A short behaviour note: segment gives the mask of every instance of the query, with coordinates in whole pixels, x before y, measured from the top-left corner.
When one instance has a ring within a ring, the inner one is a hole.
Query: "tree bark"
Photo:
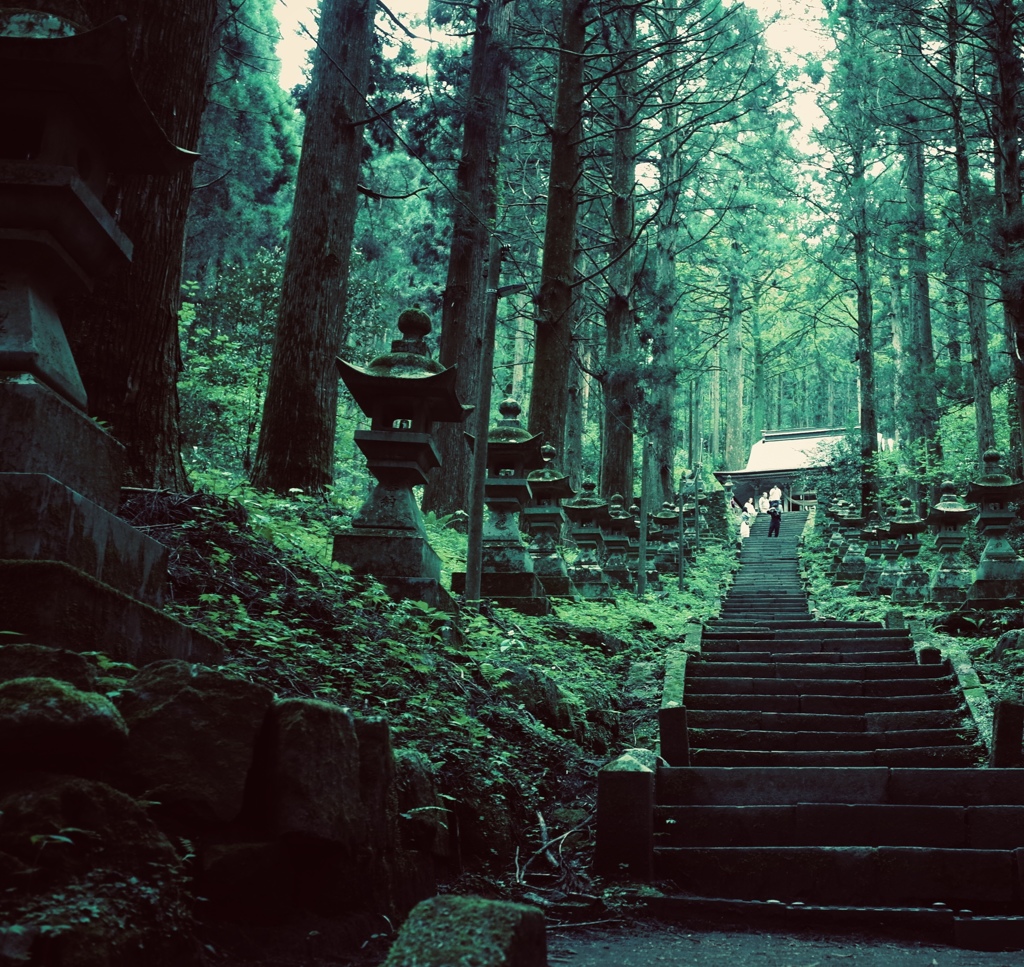
[[[1024,275],[1021,271],[1021,249],[1024,244],[1024,212],[1022,206],[1020,151],[1021,118],[1020,105],[1024,75],[1016,37],[1016,13],[1014,0],[982,0],[978,6],[985,18],[986,37],[994,64],[993,116],[996,186],[999,199],[1000,216],[993,235],[999,270],[999,286],[1007,344],[1014,380],[1014,403],[1010,414],[1011,434],[1011,470],[1018,479],[1024,472],[1022,430],[1024,426]]]
[[[314,52],[309,98],[272,360],[252,481],[255,486],[283,493],[295,489],[320,493],[333,483],[338,386],[335,358],[341,349],[348,270],[355,223],[371,51],[374,44],[374,0],[324,0],[320,11],[318,39]]]
[[[746,465],[743,441],[743,356],[742,333],[742,307],[739,274],[732,268],[728,278],[728,322],[726,352],[726,386],[725,463],[727,468],[734,470],[740,469]]]
[[[635,311],[633,306],[635,221],[636,114],[635,41],[636,11],[632,5],[614,6],[605,16],[615,42],[611,51],[615,66],[612,84],[611,204],[608,282],[610,289],[604,315],[606,334],[606,351],[602,382],[605,408],[600,487],[603,495],[622,494],[628,503],[634,494],[634,429],[638,363]]]
[[[128,175],[113,191],[107,207],[118,208],[119,225],[135,245],[130,270],[99,284],[89,296],[69,300],[61,314],[88,395],[90,416],[105,422],[126,448],[126,484],[183,491],[189,488],[180,453],[177,382],[180,365],[178,338],[182,253],[192,176],[189,170],[175,175]],[[141,92],[170,141],[194,151],[198,141],[211,56],[222,20],[223,0],[155,0],[136,12],[128,11],[131,67]],[[34,4],[93,28],[126,11],[118,0],[52,0]]]
[[[580,144],[582,134],[583,80],[583,52],[586,40],[586,0],[563,0],[554,119],[551,128],[551,150],[541,283],[537,301],[534,362],[529,412],[529,430],[539,433],[561,453],[564,449],[570,401],[575,381],[572,375],[574,330],[577,316],[576,265],[578,200],[581,173]]]
[[[461,155],[458,170],[448,274],[443,303],[439,360],[446,366],[458,366],[456,390],[462,403],[474,404],[481,390],[481,379],[492,379],[492,373],[480,374],[490,239],[495,230],[498,174],[507,107],[514,0],[478,0]],[[462,425],[440,424],[435,434],[443,465],[432,474],[423,496],[422,509],[445,515],[468,507],[471,459]]]
[[[994,418],[992,404],[993,387],[988,346],[988,333],[984,280],[979,263],[979,240],[977,208],[971,178],[968,146],[963,113],[963,72],[960,55],[961,31],[960,0],[947,0],[947,49],[949,85],[949,111],[952,126],[961,236],[966,254],[963,271],[967,292],[967,307],[977,444],[978,472],[983,472],[985,451],[995,446]]]

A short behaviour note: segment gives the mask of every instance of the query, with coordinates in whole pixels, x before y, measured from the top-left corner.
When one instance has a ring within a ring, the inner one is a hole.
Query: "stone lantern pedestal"
[[[564,504],[566,513],[572,523],[572,537],[579,550],[578,556],[570,572],[577,587],[583,597],[593,600],[611,600],[611,581],[603,570],[602,563],[605,552],[604,541],[604,531],[609,517],[608,504],[597,495],[595,482],[588,480],[582,484],[582,494]]]
[[[1006,535],[1015,517],[1013,502],[1019,500],[1024,492],[1024,483],[1012,481],[1000,468],[1000,454],[993,449],[984,454],[985,473],[968,487],[967,500],[980,506],[976,527],[987,541],[964,605],[970,608],[993,608],[1019,606],[1024,590],[1024,563],[1006,539]]]
[[[608,517],[604,528],[603,537],[607,555],[602,569],[615,587],[632,590],[635,585],[634,573],[630,566],[630,556],[631,540],[636,538],[638,531],[635,520],[625,507],[623,495],[615,494],[610,497]]]
[[[913,503],[910,498],[906,497],[901,500],[901,513],[890,522],[890,531],[897,539],[896,546],[897,558],[896,575],[891,594],[892,604],[911,605],[923,603],[926,597],[928,577],[918,560],[921,548],[919,535],[927,526],[927,521],[918,517],[912,511]]]
[[[58,296],[89,289],[103,274],[129,266],[133,247],[101,202],[110,176],[129,172],[168,173],[188,168],[195,156],[168,143],[132,80],[126,59],[127,34],[123,17],[86,33],[56,17],[46,17],[47,33],[40,37],[37,11],[0,10],[0,79],[5,93],[0,109],[4,150],[0,159],[0,626],[42,644],[104,652],[137,663],[168,657],[219,661],[220,646],[162,614],[167,578],[167,550],[118,516],[124,449],[88,416],[88,399],[56,307]]]
[[[946,480],[941,485],[941,500],[931,510],[926,522],[936,529],[936,547],[940,555],[940,564],[929,580],[927,599],[930,604],[958,607],[965,601],[972,579],[970,571],[963,562],[960,552],[966,538],[963,528],[975,514],[961,503],[955,492],[952,481]]]
[[[540,448],[546,466],[529,473],[528,479],[533,501],[523,511],[531,537],[529,548],[533,561],[533,569],[548,596],[577,599],[579,595],[569,575],[567,565],[561,551],[561,536],[567,521],[562,502],[576,496],[567,476],[560,473],[552,461],[557,451],[549,443]]]
[[[540,435],[531,435],[519,422],[520,406],[514,399],[505,399],[498,408],[502,418],[487,432],[487,473],[484,496],[487,513],[483,533],[481,595],[498,605],[537,615],[550,613],[551,606],[542,582],[534,570],[534,563],[520,528],[520,515],[532,497],[528,473],[544,467]],[[465,589],[465,572],[452,575],[452,590],[461,594]]]
[[[339,374],[360,407],[371,419],[371,429],[356,431],[354,440],[367,459],[367,467],[377,481],[371,495],[353,521],[353,527],[334,536],[333,559],[351,567],[355,573],[373,575],[385,585],[393,596],[418,599],[446,611],[454,607],[441,583],[441,562],[428,540],[412,487],[426,483],[428,473],[441,463],[431,432],[434,422],[462,422],[473,408],[460,404],[455,391],[456,368],[446,369],[429,357],[425,339],[431,328],[429,317],[417,309],[404,311],[397,322],[402,337],[392,342],[391,351],[375,359],[366,369],[337,359]]]

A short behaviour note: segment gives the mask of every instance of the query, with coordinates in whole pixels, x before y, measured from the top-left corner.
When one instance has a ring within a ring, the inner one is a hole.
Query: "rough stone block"
[[[989,765],[996,768],[1010,768],[1024,766],[1024,704],[1018,701],[1000,700],[994,703],[993,711],[992,744]]]
[[[968,846],[974,849],[1011,849],[1017,847],[1024,839],[1024,805],[1008,806],[973,806],[966,809],[967,817]]]
[[[671,766],[689,766],[689,740],[686,708],[681,705],[663,705],[659,710],[659,728],[661,757]]]
[[[402,928],[385,962],[384,967],[449,967],[456,964],[471,964],[475,967],[547,967],[547,950],[544,917],[539,909],[525,905],[468,897],[443,896],[431,898],[417,905]]]
[[[353,853],[366,842],[368,818],[359,794],[359,746],[353,717],[346,709],[320,701],[293,698],[277,700],[270,709],[261,743],[264,761],[257,764],[257,774],[266,778],[262,791],[269,798],[268,809],[272,833],[284,836],[302,836],[339,844]]]
[[[29,374],[0,373],[0,473],[46,473],[111,513],[118,510],[124,463],[123,448],[109,433],[48,387]]]
[[[653,834],[655,771],[654,763],[647,764],[634,754],[626,753],[607,765],[599,772],[598,781],[596,848],[594,866],[597,872],[610,876],[649,880],[653,874]]]
[[[246,783],[253,760],[256,740],[273,698],[270,690],[245,679],[181,661],[164,661],[148,666],[131,679],[117,701],[130,731],[125,758],[126,777],[132,789],[180,815],[199,821],[231,822],[241,813]]]
[[[167,580],[167,549],[98,505],[76,493],[46,474],[0,473],[0,560],[51,560],[64,562],[98,580],[144,603],[159,606],[163,603]]]

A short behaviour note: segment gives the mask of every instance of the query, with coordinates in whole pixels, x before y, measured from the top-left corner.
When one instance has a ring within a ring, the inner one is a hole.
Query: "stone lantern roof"
[[[457,367],[446,368],[429,357],[425,337],[431,330],[430,318],[418,307],[402,311],[397,322],[402,337],[393,341],[389,352],[377,357],[366,367],[357,366],[338,357],[336,364],[339,374],[359,406],[371,418],[373,430],[393,430],[397,421],[408,421],[408,429],[420,432],[429,432],[433,422],[462,422],[474,408],[459,401],[456,392]]]
[[[127,18],[119,15],[96,29],[84,30],[70,21],[38,11],[15,9],[0,11],[0,83],[5,95],[0,117],[7,126],[11,117],[35,114],[41,105],[57,97],[69,100],[73,108],[72,121],[85,121],[103,148],[112,171],[174,174],[187,168],[199,155],[176,146],[168,139],[140,93],[129,67]],[[33,155],[46,145],[25,145],[27,155]]]

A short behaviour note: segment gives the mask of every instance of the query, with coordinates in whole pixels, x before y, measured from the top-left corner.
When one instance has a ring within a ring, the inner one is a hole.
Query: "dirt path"
[[[581,928],[550,931],[548,945],[549,967],[656,967],[663,964],[678,967],[1024,967],[1024,952],[993,953],[867,937],[825,937],[820,934],[804,933],[702,931],[662,924],[632,924],[617,928]]]

